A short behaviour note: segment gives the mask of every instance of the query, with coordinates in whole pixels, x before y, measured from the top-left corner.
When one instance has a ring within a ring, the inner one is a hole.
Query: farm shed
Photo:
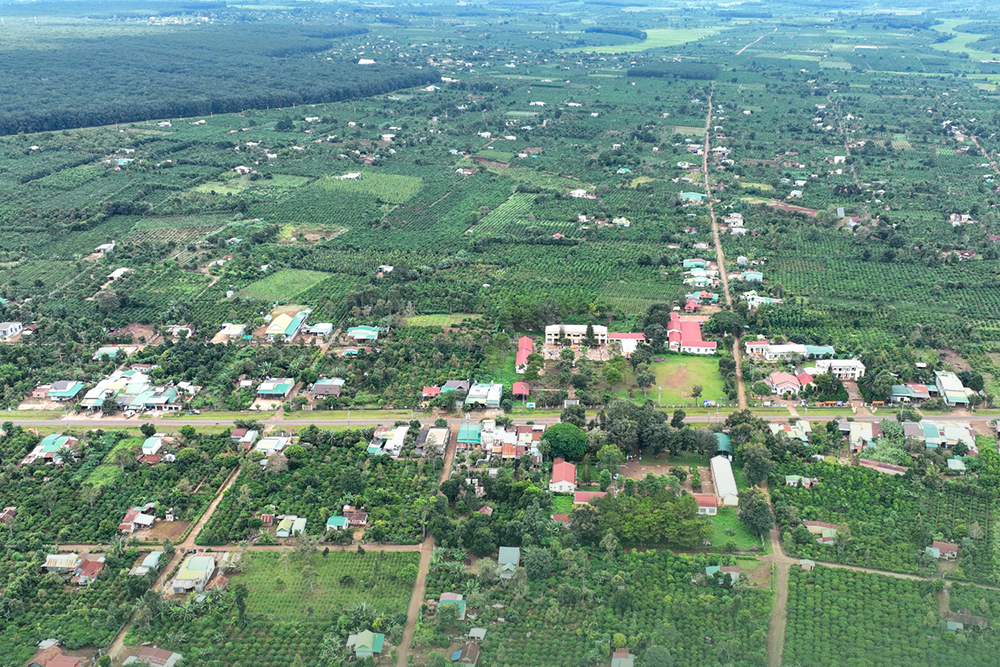
[[[729,459],[724,456],[716,456],[711,459],[710,463],[717,496],[724,506],[738,506],[738,491],[731,465]]]

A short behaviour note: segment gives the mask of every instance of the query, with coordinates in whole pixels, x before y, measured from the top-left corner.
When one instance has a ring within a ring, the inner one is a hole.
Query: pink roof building
[[[529,336],[524,336],[518,339],[518,351],[516,357],[516,362],[515,367],[517,373],[522,374],[526,371],[528,363],[528,356],[532,354],[534,350],[533,340]]]

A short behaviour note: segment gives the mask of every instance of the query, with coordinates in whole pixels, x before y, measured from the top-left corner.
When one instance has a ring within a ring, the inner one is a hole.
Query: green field
[[[968,19],[941,19],[938,25],[933,26],[933,30],[953,35],[950,40],[930,45],[936,50],[967,54],[972,60],[988,60],[998,58],[997,54],[969,48],[969,44],[975,42],[988,35],[960,32],[956,30],[956,26],[967,23]]]
[[[748,549],[754,546],[760,546],[761,540],[753,536],[749,531],[739,520],[734,507],[719,508],[717,516],[708,517],[712,525],[713,531],[709,538],[712,543],[712,549],[716,550],[728,542],[733,542],[741,549]],[[728,535],[729,531],[733,531],[734,535]]]
[[[324,180],[323,185],[329,189],[343,192],[370,195],[385,203],[400,204],[406,202],[417,194],[422,186],[422,180],[416,177],[365,171],[356,179],[343,179],[335,178]]]
[[[466,319],[477,319],[481,317],[480,315],[466,314],[458,314],[454,315],[444,314],[432,314],[428,315],[420,315],[408,318],[405,323],[410,326],[433,327],[449,327],[459,325]]]
[[[84,479],[84,483],[96,487],[100,487],[109,484],[119,477],[122,473],[121,467],[115,465],[105,464],[97,467]]]
[[[242,297],[269,301],[290,299],[319,283],[330,275],[323,272],[299,269],[282,269],[247,286],[239,293]]]
[[[631,44],[613,46],[579,47],[562,50],[569,53],[587,52],[602,53],[617,53],[643,51],[648,49],[677,46],[702,39],[720,32],[721,28],[659,28],[646,30],[647,36],[645,40]]]
[[[393,613],[404,611],[409,600],[419,561],[419,552],[375,552],[359,555],[353,551],[334,551],[324,557],[318,553],[304,560],[290,554],[286,566],[279,552],[252,553],[248,555],[244,572],[234,577],[234,581],[244,583],[249,590],[248,610],[251,614],[266,616],[274,620],[291,620],[304,621],[310,618],[327,619],[358,602],[364,602],[381,611]],[[301,575],[308,568],[315,572],[315,580],[311,588]]]
[[[668,361],[652,363],[650,369],[656,377],[656,382],[645,393],[640,389],[633,389],[633,399],[642,401],[647,399],[660,402],[663,406],[680,405],[696,403],[700,404],[704,400],[725,400],[724,383],[718,371],[718,359],[715,355],[702,357],[670,355]],[[701,398],[696,399],[691,396],[692,388],[696,385],[702,386]],[[634,376],[630,370],[626,373],[625,388],[634,384]],[[628,398],[628,390],[624,388],[615,392],[615,397]],[[658,389],[662,387],[662,398]]]

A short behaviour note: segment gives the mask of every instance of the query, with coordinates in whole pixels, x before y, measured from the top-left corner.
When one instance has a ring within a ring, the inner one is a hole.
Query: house
[[[436,427],[422,430],[417,436],[416,445],[417,449],[423,454],[431,450],[436,450],[442,453],[446,451],[451,432],[450,427]]]
[[[22,461],[22,465],[30,465],[40,461],[50,465],[61,465],[63,461],[60,451],[66,449],[75,453],[79,450],[79,440],[73,436],[69,436],[58,433],[54,433],[43,438],[40,442]]]
[[[154,647],[144,647],[139,650],[137,654],[126,659],[122,664],[127,665],[138,663],[148,665],[151,667],[173,667],[182,660],[182,654]]]
[[[145,505],[131,508],[125,515],[117,529],[124,534],[131,534],[137,529],[152,526],[155,520],[155,515],[145,513],[155,508],[155,503],[148,503]]]
[[[141,447],[141,451],[142,455],[149,456],[158,454],[163,445],[164,434],[155,434],[145,439]]]
[[[740,273],[737,277],[741,280],[748,282],[763,282],[763,274],[759,271],[751,270],[747,270]]]
[[[576,466],[560,458],[556,458],[554,463],[552,477],[549,486],[549,492],[568,493],[576,491]]]
[[[514,382],[512,386],[512,394],[513,398],[527,398],[530,394],[530,389],[528,383],[524,382]]]
[[[676,312],[672,312],[668,330],[669,349],[683,353],[700,354],[715,354],[717,347],[717,343],[713,341],[703,341],[701,330],[702,322],[708,319],[704,317],[685,317]]]
[[[607,495],[607,492],[599,491],[595,492],[591,491],[575,491],[574,496],[573,505],[584,505],[589,503],[596,498],[602,498]]]
[[[712,579],[716,574],[723,575],[729,575],[733,583],[735,583],[743,572],[741,568],[734,566],[707,566],[705,569],[705,576]]]
[[[694,497],[698,506],[698,515],[704,515],[713,516],[717,515],[718,507],[718,499],[715,495],[695,494]]]
[[[83,390],[84,386],[83,382],[77,381],[62,381],[53,382],[46,394],[46,398],[58,402],[64,402],[72,400]]]
[[[478,642],[482,642],[485,638],[487,632],[486,628],[471,628],[467,636],[469,640]]]
[[[48,572],[71,572],[77,568],[81,561],[80,557],[75,553],[58,553],[47,555],[46,560],[41,568]]]
[[[644,333],[608,333],[608,341],[617,341],[621,347],[623,356],[627,358],[637,349],[638,345],[646,341]]]
[[[102,244],[95,248],[94,252],[97,254],[105,254],[114,250],[117,244],[113,241],[109,243]]]
[[[612,653],[611,666],[609,667],[634,667],[635,657],[626,649],[622,648],[616,650]]]
[[[335,531],[346,530],[349,521],[343,516],[330,516],[326,523],[326,530],[329,531],[333,530]]]
[[[244,336],[245,328],[245,324],[223,323],[221,331],[216,335],[221,338],[232,341],[240,339]]]
[[[175,578],[172,587],[174,593],[183,593],[193,591],[202,592],[215,571],[216,565],[213,555],[190,555],[183,563]]]
[[[796,487],[811,488],[817,485],[819,482],[818,478],[809,478],[798,475],[785,475],[785,485],[789,487]]]
[[[787,393],[797,394],[801,388],[801,384],[796,376],[788,373],[780,372],[774,372],[769,375],[768,383],[772,388],[772,392],[779,395]]]
[[[366,527],[368,524],[368,513],[363,511],[358,511],[354,506],[348,505],[344,505],[342,508],[342,514],[348,521],[348,528],[357,528]]]
[[[959,553],[959,545],[957,544],[940,541],[932,541],[932,548],[939,550],[941,557],[948,559],[953,559],[958,557]]]
[[[478,449],[481,443],[481,424],[464,424],[459,426],[459,430],[457,438],[457,449],[461,450],[471,448]]]
[[[716,433],[715,435],[717,442],[715,456],[723,456],[731,460],[733,457],[734,451],[729,436],[724,433]]]
[[[364,326],[349,327],[347,331],[347,336],[353,340],[358,341],[358,340],[373,341],[378,339],[379,333],[380,331],[378,327]]]
[[[929,399],[932,392],[936,395],[937,391],[936,386],[932,387],[927,385],[915,383],[905,383],[901,385],[893,385],[891,389],[891,402],[896,403],[919,403]]]
[[[807,421],[800,419],[794,423],[784,424],[777,424],[773,423],[767,424],[773,435],[783,434],[786,438],[800,440],[802,443],[807,444],[812,433],[812,429],[811,424]]]
[[[441,388],[441,392],[443,393],[451,391],[458,391],[468,393],[471,386],[470,382],[466,380],[448,380]]]
[[[279,538],[284,538],[293,537],[298,534],[304,532],[307,521],[307,518],[290,515],[281,519],[277,527],[275,536]]]
[[[137,350],[137,347],[133,346],[108,345],[99,347],[93,356],[93,359],[98,360],[105,356],[113,360],[118,358],[119,353],[123,354],[123,356],[127,356]]]
[[[269,458],[275,454],[280,452],[286,447],[290,440],[288,437],[276,436],[269,436],[259,440],[253,450],[264,453],[265,459]]]
[[[359,659],[364,658],[371,658],[382,653],[385,635],[380,633],[374,633],[368,630],[359,633],[349,635],[346,645],[347,649],[353,649],[355,658]]]
[[[333,323],[327,322],[320,323],[317,323],[310,326],[304,327],[303,332],[321,338],[327,338],[332,335],[334,327]]]
[[[851,422],[849,425],[849,448],[852,453],[859,452],[865,448],[873,446],[880,432],[880,427],[879,423],[867,422]]]
[[[329,396],[338,397],[341,395],[345,381],[341,378],[321,378],[315,382],[309,392],[315,397],[324,397]]]
[[[23,330],[23,324],[20,322],[2,322],[0,325],[0,340],[9,338],[15,336]]]
[[[15,520],[17,515],[17,507],[13,506],[9,506],[4,508],[2,512],[0,512],[0,523],[5,525]]]
[[[513,576],[520,562],[520,548],[516,547],[500,547],[497,560],[500,570],[500,579],[509,579]]]
[[[86,659],[64,655],[58,641],[54,639],[49,639],[38,643],[38,649],[33,657],[25,663],[26,667],[81,667],[84,663]]]
[[[489,517],[493,516],[494,510],[491,506],[487,505],[483,505],[478,511],[478,513],[484,516]]]
[[[715,456],[710,460],[710,464],[717,497],[721,500],[722,505],[734,507],[738,505],[738,491],[730,460],[724,456]]]
[[[261,398],[280,399],[288,397],[295,385],[295,380],[292,378],[268,378],[260,384],[257,390],[257,396]]]
[[[965,462],[958,458],[947,459],[947,464],[949,469],[953,471],[960,472],[966,472],[967,468]]]
[[[422,400],[430,400],[440,395],[442,390],[439,387],[425,386],[422,391]]]
[[[527,336],[522,336],[518,341],[518,349],[515,361],[515,369],[517,374],[522,374],[527,370],[528,362],[528,358],[534,351],[533,339]]]
[[[681,262],[684,269],[706,268],[709,266],[709,262],[705,260],[698,258],[693,259],[685,259]]]
[[[406,437],[409,431],[409,425],[402,425],[391,429],[386,427],[380,427],[376,430],[372,441],[369,446],[369,454],[376,455],[385,454],[395,457],[399,457],[406,442]]]
[[[293,340],[298,333],[303,324],[311,312],[308,308],[297,313],[293,316],[286,313],[282,313],[273,318],[265,330],[265,336],[268,341],[282,340],[287,341]]]
[[[699,203],[705,199],[707,195],[703,193],[689,192],[681,192],[679,196],[682,201],[687,201],[692,202]]]
[[[598,325],[557,325],[546,325],[545,332],[545,344],[550,345],[559,345],[567,342],[573,346],[581,346],[586,338],[588,326],[590,327],[593,335],[593,339],[596,345],[603,346],[608,344],[608,332],[606,326]]]
[[[115,281],[120,279],[127,274],[134,271],[133,269],[123,267],[115,269],[110,275],[109,273],[106,277],[108,281]]]
[[[452,653],[451,657],[451,661],[458,665],[463,665],[474,666],[478,659],[480,651],[480,647],[477,643],[467,642],[461,649]]]
[[[257,430],[241,427],[233,430],[230,437],[238,443],[242,447],[244,451],[249,451],[256,441],[259,435]]]
[[[840,380],[857,380],[864,377],[866,369],[865,365],[861,361],[848,359],[822,359],[816,362],[815,367],[819,372],[818,374],[828,373]]]
[[[804,345],[792,343],[782,344],[776,344],[764,339],[753,341],[748,341],[744,344],[746,354],[750,357],[770,362],[788,360],[797,357],[805,358],[826,356],[834,354],[834,348],[827,346]]]
[[[159,566],[160,560],[165,553],[161,551],[152,551],[142,560],[140,565],[132,568],[129,573],[132,576],[143,576],[149,572],[154,570]]]
[[[82,559],[78,565],[73,571],[74,575],[71,579],[71,582],[81,586],[86,585],[96,580],[98,576],[105,566],[104,558],[102,555],[99,559],[95,560]]]
[[[803,525],[809,530],[810,534],[816,537],[818,543],[826,545],[833,544],[839,530],[839,526],[831,523],[816,521],[802,521]]]
[[[499,383],[490,383],[486,384],[475,384],[471,387],[465,400],[465,406],[476,406],[488,408],[499,408],[502,396],[503,385]]]
[[[464,621],[466,617],[466,613],[467,603],[461,594],[446,592],[442,592],[436,608],[439,609],[444,606],[451,605],[456,606],[459,610],[459,616],[458,620]]]
[[[784,303],[782,299],[777,299],[767,296],[760,295],[755,291],[750,291],[742,294],[741,299],[747,302],[750,310],[754,310],[763,305],[776,305]]]
[[[969,404],[969,398],[966,389],[960,379],[954,373],[947,371],[935,371],[935,383],[940,396],[946,404],[952,407],[961,405],[967,407]]]

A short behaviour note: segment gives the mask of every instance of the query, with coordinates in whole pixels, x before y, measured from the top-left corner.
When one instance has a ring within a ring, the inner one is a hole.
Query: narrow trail
[[[705,191],[711,222],[716,253],[716,259],[720,272],[727,306],[732,307],[732,298],[729,286],[728,274],[725,263],[725,259],[720,237],[719,227],[714,209],[710,180],[708,158],[710,151],[711,126],[713,115],[713,93],[708,96],[708,110],[705,125],[705,138],[703,152],[703,170]],[[736,376],[739,408],[744,410],[747,406],[745,388],[743,380],[739,340],[738,336],[734,342],[732,351],[736,366]]]
[[[758,43],[765,37],[769,34],[774,34],[777,30],[777,26],[771,33],[767,33],[763,34],[754,41],[749,43],[736,52],[736,56],[742,55],[744,51],[751,46]]]

